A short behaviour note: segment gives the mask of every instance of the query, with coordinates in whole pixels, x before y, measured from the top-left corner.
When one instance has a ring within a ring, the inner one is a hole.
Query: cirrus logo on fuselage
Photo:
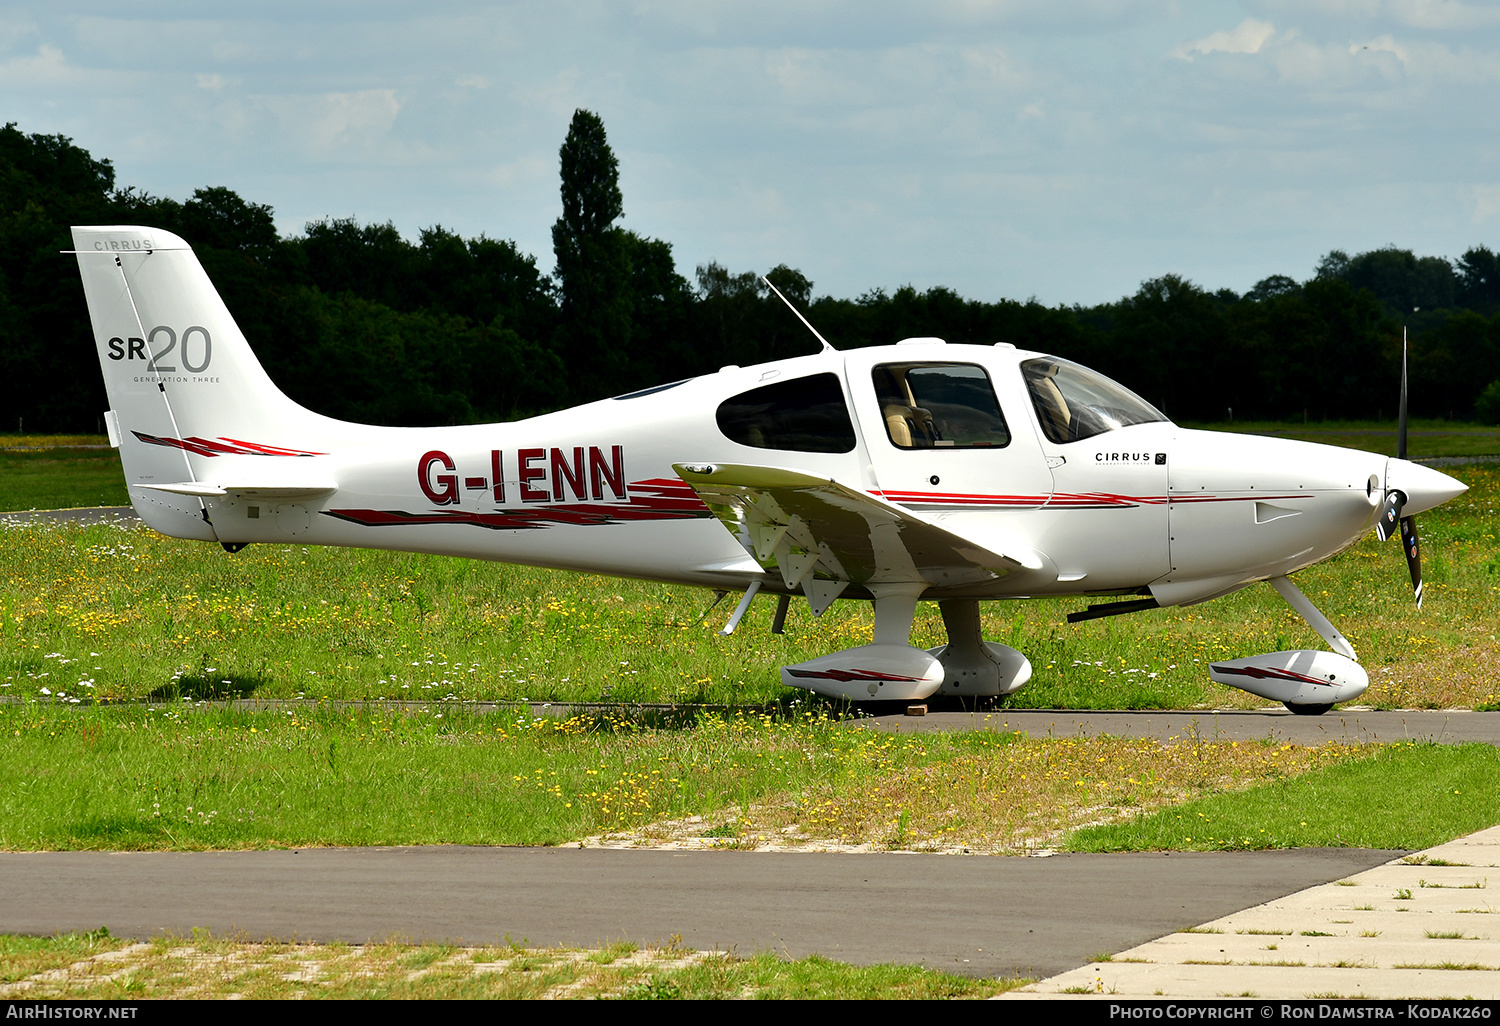
[[[1166,453],[1136,452],[1099,452],[1095,454],[1095,463],[1118,465],[1124,464],[1131,465],[1166,465]]]

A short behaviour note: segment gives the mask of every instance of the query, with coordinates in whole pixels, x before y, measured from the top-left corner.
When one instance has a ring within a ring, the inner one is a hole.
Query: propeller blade
[[[1420,610],[1423,600],[1423,588],[1420,561],[1420,545],[1414,516],[1400,518],[1400,525],[1403,548],[1405,552],[1417,606]]]
[[[1376,532],[1383,542],[1392,532],[1392,525],[1399,521],[1400,532],[1417,605],[1420,611],[1423,599],[1423,590],[1420,561],[1420,545],[1414,516],[1401,516],[1405,496],[1393,489],[1387,496]],[[1408,411],[1407,331],[1403,328],[1402,367],[1398,422],[1397,457],[1403,460],[1407,458]]]
[[[1399,523],[1402,519],[1402,510],[1404,503],[1404,498],[1401,492],[1394,490],[1387,493],[1376,528],[1379,541],[1385,541],[1397,533]]]

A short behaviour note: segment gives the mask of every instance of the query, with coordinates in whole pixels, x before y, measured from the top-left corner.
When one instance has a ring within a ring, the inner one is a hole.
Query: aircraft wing
[[[830,479],[784,468],[728,464],[675,464],[673,468],[764,569],[778,571],[790,589],[801,585],[817,615],[849,584],[924,583],[937,586],[967,585],[991,581],[1029,567],[1026,562],[992,550],[930,522],[901,507]]]

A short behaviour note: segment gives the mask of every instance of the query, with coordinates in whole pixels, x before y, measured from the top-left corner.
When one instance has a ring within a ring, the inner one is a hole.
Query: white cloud
[[[1500,184],[1475,185],[1472,221],[1475,225],[1481,223],[1500,213]]]
[[[529,156],[519,160],[496,165],[483,172],[479,179],[489,188],[507,190],[522,185],[531,185],[541,182],[551,184],[557,173],[557,161],[545,159],[539,156]]]
[[[1405,27],[1438,31],[1460,30],[1500,25],[1500,9],[1492,4],[1463,3],[1458,0],[1260,0],[1255,6],[1263,10],[1274,10],[1294,19],[1329,20],[1346,26],[1352,21],[1386,22]]]
[[[1190,61],[1193,53],[1209,54],[1215,52],[1253,54],[1258,53],[1275,32],[1273,24],[1246,17],[1234,30],[1217,32],[1198,40],[1181,44],[1172,52],[1174,56]]]
[[[256,97],[256,104],[274,115],[281,123],[281,130],[300,139],[305,148],[318,157],[330,157],[349,151],[370,151],[387,138],[401,108],[393,89],[370,89],[356,92],[332,92],[316,95]]]
[[[1410,51],[1405,47],[1397,44],[1390,35],[1385,35],[1365,43],[1351,43],[1348,48],[1348,52],[1353,55],[1359,55],[1361,51],[1386,52],[1395,56],[1402,65],[1408,65],[1410,57]]]
[[[20,18],[0,17],[0,50],[8,51],[17,46],[23,38],[37,33],[37,26],[34,21],[26,18]]]
[[[69,63],[60,48],[49,43],[43,43],[34,55],[13,58],[0,64],[0,81],[13,81],[31,86],[40,85],[54,86],[72,84],[81,79],[82,73],[77,67]]]
[[[217,74],[200,74],[195,75],[196,83],[198,88],[213,91],[217,91],[223,88],[225,84],[225,79],[221,76]]]

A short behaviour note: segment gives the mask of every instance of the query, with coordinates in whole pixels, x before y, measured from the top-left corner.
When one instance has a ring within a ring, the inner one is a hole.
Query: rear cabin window
[[[727,399],[717,409],[716,419],[721,432],[732,441],[757,448],[808,452],[845,453],[855,449],[855,433],[838,375],[822,373],[762,386]]]
[[[885,364],[873,368],[873,382],[888,436],[893,445],[902,449],[966,448],[997,448],[1007,446],[1011,437],[986,370],[974,364]]]

